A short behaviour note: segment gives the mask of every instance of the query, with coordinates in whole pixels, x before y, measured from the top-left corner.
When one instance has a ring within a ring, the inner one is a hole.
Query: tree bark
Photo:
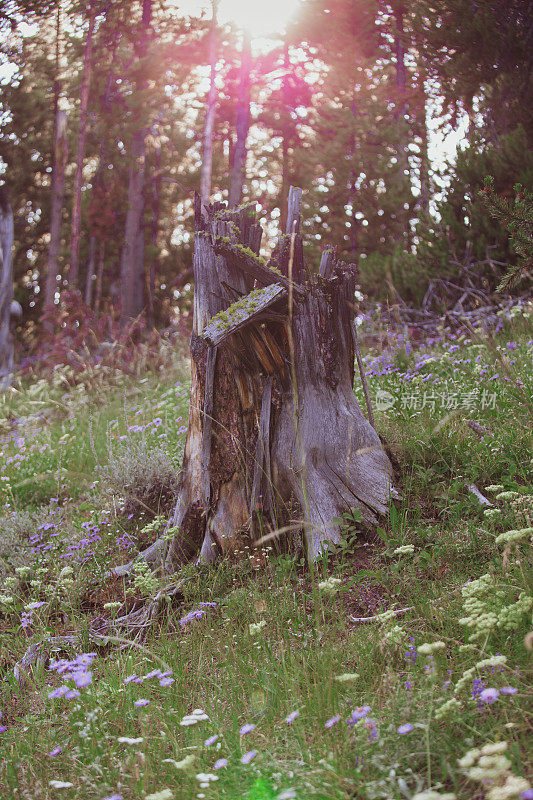
[[[50,239],[45,287],[45,294],[43,306],[44,328],[50,332],[53,329],[49,316],[54,309],[54,303],[56,290],[59,258],[61,243],[61,231],[64,189],[65,170],[67,159],[67,113],[58,110],[56,121],[56,133],[54,151],[54,166],[52,178],[52,190],[50,224]]]
[[[243,38],[238,104],[236,122],[236,133],[237,137],[234,150],[229,193],[229,207],[233,208],[238,206],[242,199],[243,185],[245,179],[246,149],[246,142],[250,123],[251,55],[251,44],[250,35],[245,32]]]
[[[85,293],[84,301],[86,306],[90,308],[92,304],[93,284],[95,277],[96,253],[97,241],[95,236],[91,236],[89,242],[89,257],[87,267]]]
[[[203,137],[202,165],[201,174],[200,194],[203,202],[205,203],[209,202],[211,187],[212,161],[213,134],[216,109],[216,48],[217,26],[217,12],[218,0],[212,0],[212,18],[209,42],[210,74],[210,87],[208,97],[206,118]]]
[[[120,287],[121,295],[121,312],[120,317],[121,325],[125,326],[141,314],[144,304],[143,292],[144,284],[144,240],[143,223],[146,156],[145,147],[146,129],[141,126],[133,135],[131,147],[128,192],[128,206],[125,227],[125,235],[121,261]],[[143,0],[140,43],[138,49],[138,59],[146,57],[152,10],[152,0]],[[143,90],[145,84],[144,79],[140,79],[138,90]]]
[[[6,391],[11,383],[13,368],[13,340],[11,332],[11,311],[13,299],[12,260],[12,249],[14,233],[12,211],[4,188],[0,186],[0,392]]]
[[[351,507],[360,508],[364,522],[373,523],[386,511],[390,493],[391,467],[377,434],[362,413],[353,393],[354,351],[352,328],[356,266],[341,264],[329,250],[320,276],[312,276],[304,264],[296,203],[302,192],[291,187],[292,206],[286,223],[294,233],[282,237],[269,264],[258,258],[261,234],[253,205],[230,212],[220,204],[204,208],[197,195],[195,210],[196,231],[193,264],[195,287],[193,329],[191,340],[191,391],[188,429],[175,513],[171,523],[178,528],[166,557],[166,568],[171,571],[178,562],[199,553],[201,561],[212,562],[218,555],[235,554],[247,543],[253,545],[261,533],[288,523],[298,507],[309,559],[314,561],[330,542],[340,542],[339,528],[333,520]],[[164,560],[161,544],[152,551]]]
[[[95,24],[96,10],[92,4],[89,11],[89,23],[84,54],[80,95],[80,116],[77,149],[76,166],[73,191],[73,204],[71,222],[70,263],[68,275],[69,284],[73,288],[77,287],[79,271],[79,248],[81,217],[81,201],[83,174],[86,144],[87,114],[92,64],[93,37]]]

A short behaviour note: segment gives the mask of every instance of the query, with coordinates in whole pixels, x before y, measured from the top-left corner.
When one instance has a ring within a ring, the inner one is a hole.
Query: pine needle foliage
[[[486,176],[484,183],[484,188],[479,194],[491,216],[499,222],[507,231],[510,237],[510,244],[519,257],[517,264],[512,266],[505,275],[498,286],[497,291],[501,292],[515,285],[521,280],[527,277],[531,278],[531,272],[533,265],[533,194],[527,190],[518,182],[514,187],[514,196],[510,199],[498,194],[494,190],[494,179],[490,176]]]

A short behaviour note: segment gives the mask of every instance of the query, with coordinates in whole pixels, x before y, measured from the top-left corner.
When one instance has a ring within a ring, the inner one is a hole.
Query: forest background
[[[35,359],[63,336],[71,346],[82,330],[85,342],[117,337],[134,319],[138,329],[190,328],[193,193],[198,189],[205,200],[257,201],[269,249],[283,225],[289,184],[303,186],[303,228],[308,262],[316,268],[324,244],[336,246],[342,259],[359,264],[362,292],[381,304],[420,304],[435,278],[459,282],[466,264],[484,292],[491,293],[508,271],[521,263],[503,214],[497,221],[487,211],[487,194],[497,198],[501,209],[513,209],[533,183],[531,3],[526,0],[393,0],[312,0],[270,7],[271,17],[255,3],[232,20],[218,4],[145,0],[141,2],[9,0],[0,9],[0,181],[5,182],[14,214],[13,271],[15,298],[23,309],[15,328],[19,363]],[[455,131],[461,145],[449,161],[437,149],[445,134]],[[262,18],[264,28],[248,31],[238,23]]]

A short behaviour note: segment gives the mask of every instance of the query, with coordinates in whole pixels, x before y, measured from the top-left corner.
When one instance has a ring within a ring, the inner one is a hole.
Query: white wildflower
[[[145,796],[145,800],[173,800],[174,796],[173,792],[167,788],[156,792],[155,792]]]
[[[345,673],[335,677],[335,680],[341,683],[349,682],[352,681],[356,680],[360,676],[356,673]]]
[[[398,547],[393,551],[393,555],[408,554],[413,553],[415,549],[413,545],[405,545]]]
[[[424,643],[417,647],[417,652],[421,655],[430,655],[434,652],[444,649],[446,647],[445,643],[441,641],[430,643]]]
[[[266,622],[265,620],[261,620],[261,621],[257,623],[253,623],[249,624],[249,632],[251,636],[255,636],[257,634],[261,632],[262,628],[266,626]]]
[[[139,744],[143,742],[143,737],[134,738],[123,736],[117,738],[118,743],[123,743],[131,745]]]
[[[49,783],[50,787],[57,789],[69,788],[73,787],[73,783],[66,781],[54,780],[50,780]]]
[[[189,754],[183,759],[179,761],[169,758],[163,760],[163,763],[168,763],[173,765],[175,769],[182,770],[186,770],[193,766],[196,756],[192,754]]]
[[[342,582],[340,578],[331,577],[323,581],[319,582],[318,587],[321,592],[327,595],[334,595],[338,590]]]

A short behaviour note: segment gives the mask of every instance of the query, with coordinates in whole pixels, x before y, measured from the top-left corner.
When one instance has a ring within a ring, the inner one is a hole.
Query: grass
[[[139,440],[162,447],[177,468],[182,457],[188,391],[181,364],[168,376],[102,384],[97,391],[59,393],[53,382],[21,388],[4,399],[0,424],[3,435],[0,492],[4,510],[0,530],[12,532],[0,560],[0,703],[1,717],[0,798],[125,798],[265,800],[294,797],[327,800],[455,797],[459,800],[518,798],[528,787],[528,710],[531,610],[529,535],[515,543],[495,540],[508,530],[532,527],[532,316],[507,321],[495,339],[475,335],[438,341],[412,351],[401,345],[377,358],[366,358],[377,423],[395,460],[400,497],[374,537],[363,540],[355,514],[345,514],[343,543],[311,571],[297,555],[270,552],[266,564],[249,551],[211,567],[183,566],[183,597],[166,605],[165,613],[139,646],[110,641],[98,648],[86,633],[90,619],[113,616],[118,601],[132,607],[164,584],[140,570],[133,580],[109,578],[109,566],[125,561],[155,537],[161,519],[123,514],[124,496],[106,480],[106,467],[120,448],[134,460]],[[75,683],[43,665],[25,672],[19,686],[12,669],[31,643],[72,630],[81,631],[80,646],[50,654],[58,660],[95,652],[92,664],[69,669],[80,685],[78,698],[48,697],[54,688]],[[466,485],[475,484],[494,504],[494,513],[485,513]],[[460,764],[457,760],[488,743],[499,743],[503,753],[474,753]],[[159,669],[171,676],[124,681]],[[385,612],[406,606],[411,610],[396,617]],[[378,615],[370,624],[352,619]]]

